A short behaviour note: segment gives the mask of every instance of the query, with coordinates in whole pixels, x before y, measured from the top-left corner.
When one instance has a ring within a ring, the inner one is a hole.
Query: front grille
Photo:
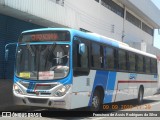
[[[39,93],[42,95],[51,95],[51,93]]]
[[[36,90],[48,90],[54,87],[56,87],[52,84],[37,84],[36,86]]]
[[[48,99],[35,98],[28,98],[29,102],[32,103],[40,103],[44,104],[47,103]]]
[[[52,94],[50,93],[43,93],[39,92],[38,96],[44,95],[49,96]],[[27,92],[28,94],[33,95],[37,95],[36,92]]]

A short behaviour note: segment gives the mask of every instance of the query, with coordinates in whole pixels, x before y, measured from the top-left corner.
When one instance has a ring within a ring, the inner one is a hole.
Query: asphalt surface
[[[127,112],[131,112],[132,110],[133,114],[135,112],[141,113],[141,111],[145,111],[151,113],[155,111],[156,111],[160,112],[160,94],[157,94],[157,95],[145,97],[144,100],[143,104],[139,105],[138,105],[136,100],[132,100],[120,102],[110,104],[106,104],[103,106],[110,106],[111,108],[112,109],[106,109],[106,107],[102,108],[104,114],[115,114],[121,112],[125,113]],[[84,117],[86,116],[80,117],[64,117],[63,114],[66,111],[63,111],[62,114],[62,115],[56,117],[38,117],[40,118],[31,117],[27,118],[15,117],[9,118],[11,117],[2,117],[1,115],[0,119],[11,120],[22,120],[20,119],[27,120],[60,120],[64,120],[71,119],[76,120],[74,119],[81,120],[79,119],[88,120],[107,120],[105,119],[114,120],[129,120],[135,119],[134,120],[144,119],[143,117]],[[55,109],[39,108],[30,109],[30,107],[27,111],[27,109],[22,107],[21,110],[23,111],[25,110],[27,112],[46,112],[52,112],[54,113],[55,111],[62,112],[58,109]],[[145,116],[145,120],[153,120],[151,119],[158,120],[159,118],[160,117],[155,117],[152,113],[150,117],[146,117]],[[80,112],[80,114],[83,114],[83,112],[87,112],[84,108],[82,109],[78,109],[74,110]],[[112,107],[113,106],[118,106],[118,108],[116,108],[114,107],[114,112],[113,110]],[[127,105],[128,107],[128,108],[126,107]],[[109,110],[113,111],[112,113],[111,111]],[[13,114],[13,111],[12,112]],[[74,115],[74,112],[73,113]]]

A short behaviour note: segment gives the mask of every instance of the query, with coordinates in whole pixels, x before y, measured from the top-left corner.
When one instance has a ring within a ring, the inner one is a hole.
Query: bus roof
[[[49,30],[53,31],[51,30],[65,31],[63,30],[69,31],[72,35],[73,36],[80,36],[86,39],[88,39],[93,40],[93,41],[102,43],[113,46],[114,47],[120,48],[125,50],[130,51],[135,53],[140,54],[154,58],[156,58],[156,56],[152,54],[147,53],[143,51],[130,47],[128,44],[118,41],[114,39],[110,38],[94,33],[86,33],[78,30],[67,28],[42,28],[40,29],[36,29],[24,31],[23,30],[22,34],[25,33],[33,32],[44,31],[51,31]]]

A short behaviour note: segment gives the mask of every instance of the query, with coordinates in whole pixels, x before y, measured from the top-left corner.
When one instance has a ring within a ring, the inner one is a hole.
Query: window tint
[[[157,74],[157,60],[152,58],[151,59],[151,72]]]
[[[82,55],[80,55],[80,62],[79,60],[81,68],[88,68],[88,46],[86,46],[85,49],[85,53]]]
[[[145,71],[146,73],[150,73],[150,58],[149,57],[145,57]]]
[[[108,69],[114,69],[114,49],[109,47],[106,47],[105,50],[105,67]]]
[[[79,42],[75,41],[74,40],[73,50],[74,48],[73,55],[74,59],[73,64],[74,62],[74,67],[88,68],[89,64],[88,66],[89,61],[88,63],[89,59],[88,61],[89,55],[88,56],[89,52],[89,50],[88,52],[89,48],[87,44],[84,45],[86,45],[85,48],[85,53],[81,55],[79,53]],[[81,40],[82,43],[83,41],[83,39],[78,38],[80,40]]]
[[[137,55],[137,71],[139,72],[143,72],[143,56],[139,55]]]
[[[81,38],[75,37],[74,37],[73,52],[73,66],[74,76],[87,75],[89,74],[89,44],[87,40]],[[80,42],[78,41],[80,41],[86,45],[85,48],[85,53],[81,55],[80,53],[79,55],[79,46]]]
[[[135,54],[130,52],[128,55],[128,57],[129,63],[128,61],[129,65],[129,70],[131,71],[135,71],[135,65],[136,67],[135,58]]]
[[[91,62],[92,67],[99,68],[101,68],[101,65],[102,59],[100,55],[100,45],[96,43],[92,43],[91,47],[92,45],[91,50],[92,48],[91,58],[92,64]]]
[[[119,66],[119,70],[126,70],[126,52],[122,50],[118,50],[118,54]]]

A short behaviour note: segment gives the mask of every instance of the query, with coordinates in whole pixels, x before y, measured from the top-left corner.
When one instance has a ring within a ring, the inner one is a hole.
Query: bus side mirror
[[[85,53],[85,47],[86,47],[84,43],[80,43],[79,46],[79,54],[82,55]]]
[[[5,60],[8,61],[8,56],[9,50],[7,48],[5,51]]]

